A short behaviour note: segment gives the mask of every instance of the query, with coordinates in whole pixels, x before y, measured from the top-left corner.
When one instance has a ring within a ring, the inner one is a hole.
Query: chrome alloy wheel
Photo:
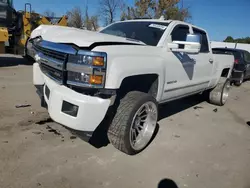
[[[140,150],[147,146],[147,145],[150,141],[154,133],[157,122],[158,116],[158,112],[156,104],[150,101],[145,103],[138,109],[133,118],[132,123],[130,130],[130,143],[131,147],[135,150]]]
[[[225,104],[229,96],[230,86],[230,82],[226,82],[226,83],[223,89],[222,98],[222,103]]]

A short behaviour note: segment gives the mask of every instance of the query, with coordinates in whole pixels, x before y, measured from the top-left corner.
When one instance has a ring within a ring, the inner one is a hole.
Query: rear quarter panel
[[[220,78],[223,70],[225,69],[229,69],[229,74],[226,76],[229,78],[233,69],[234,63],[234,57],[235,56],[231,55],[213,54],[214,58],[214,66],[212,75],[213,75],[212,79],[210,83],[210,87],[212,87],[216,86],[219,81]]]

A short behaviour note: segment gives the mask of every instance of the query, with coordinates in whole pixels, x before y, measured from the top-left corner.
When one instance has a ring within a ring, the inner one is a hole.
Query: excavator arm
[[[26,47],[27,43],[32,31],[40,25],[52,25],[67,26],[67,16],[57,17],[46,17],[32,11],[32,7],[30,3],[25,3],[25,11],[16,11],[13,7],[13,0],[0,0],[0,39],[1,47],[8,43],[7,49],[12,52],[17,53],[22,53]]]

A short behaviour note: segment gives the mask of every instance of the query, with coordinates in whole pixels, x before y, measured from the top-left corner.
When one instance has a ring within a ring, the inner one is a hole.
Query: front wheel
[[[158,107],[155,98],[148,94],[141,92],[135,91],[127,93],[123,99],[121,99],[120,103],[117,109],[117,111],[111,124],[108,131],[108,137],[110,141],[114,146],[114,147],[123,152],[129,155],[134,155],[140,152],[145,149],[150,142],[154,134],[155,129],[157,124],[158,116]]]

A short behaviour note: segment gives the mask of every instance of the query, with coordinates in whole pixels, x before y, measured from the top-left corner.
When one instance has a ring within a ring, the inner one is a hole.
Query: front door
[[[187,95],[191,94],[195,92],[195,88],[193,86],[195,82],[194,79],[194,74],[197,63],[194,59],[191,58],[189,54],[181,52],[166,52],[164,57],[166,65],[165,76],[165,80],[163,96],[163,101],[168,101],[183,97]],[[186,41],[186,37],[190,32],[190,25],[180,24],[174,27],[168,39],[168,41]],[[183,46],[179,46],[179,48],[184,48],[184,44]]]

